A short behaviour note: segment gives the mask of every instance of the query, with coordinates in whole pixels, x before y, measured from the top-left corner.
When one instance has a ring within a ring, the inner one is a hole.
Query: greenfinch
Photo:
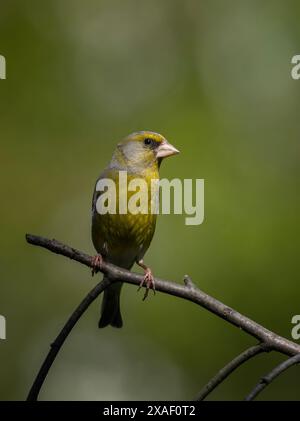
[[[130,270],[136,262],[145,272],[141,286],[146,285],[145,300],[150,287],[155,291],[154,279],[150,268],[144,263],[143,258],[150,244],[154,234],[156,223],[156,213],[152,212],[154,198],[149,194],[148,201],[148,212],[130,213],[119,212],[119,207],[114,214],[109,212],[102,214],[97,211],[97,201],[103,192],[97,190],[99,180],[108,179],[114,181],[116,188],[116,194],[117,206],[123,198],[128,203],[134,193],[126,189],[120,187],[119,178],[120,172],[126,172],[128,183],[136,178],[145,180],[150,192],[152,180],[159,180],[159,170],[162,159],[180,152],[173,146],[160,134],[149,131],[142,131],[127,135],[117,146],[110,163],[101,174],[96,183],[92,203],[92,241],[98,254],[94,258],[94,264],[95,272],[101,265],[102,259],[125,269]],[[118,282],[111,285],[105,290],[101,308],[101,316],[98,326],[101,328],[109,325],[119,328],[123,325],[120,309],[120,295],[122,282]]]

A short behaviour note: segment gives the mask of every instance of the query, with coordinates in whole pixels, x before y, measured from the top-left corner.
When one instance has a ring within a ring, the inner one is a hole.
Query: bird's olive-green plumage
[[[115,181],[117,202],[116,213],[99,214],[96,209],[96,204],[101,192],[94,191],[92,210],[92,240],[97,251],[108,261],[123,268],[130,269],[134,263],[142,259],[150,244],[155,230],[156,216],[151,210],[153,206],[152,200],[155,200],[155,195],[148,195],[148,213],[127,214],[119,214],[118,197],[127,197],[127,203],[135,192],[127,190],[128,184],[132,179],[141,178],[147,182],[148,192],[151,192],[151,180],[159,178],[159,167],[162,159],[166,154],[169,147],[169,155],[179,152],[170,145],[162,135],[153,132],[145,131],[131,134],[118,144],[110,163],[98,179],[109,179]],[[119,306],[121,283],[110,286],[105,292],[103,300],[99,327],[103,327],[109,324],[116,327],[122,327],[122,320]],[[128,183],[124,190],[119,182],[119,171],[126,171]]]

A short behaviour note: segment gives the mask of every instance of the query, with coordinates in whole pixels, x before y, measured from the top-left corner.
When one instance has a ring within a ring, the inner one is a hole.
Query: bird
[[[130,270],[135,263],[144,270],[144,276],[139,288],[146,286],[143,300],[147,297],[149,289],[153,289],[155,294],[155,284],[152,270],[144,263],[144,256],[149,247],[155,231],[157,212],[151,212],[154,198],[150,195],[147,199],[148,212],[126,213],[121,212],[117,206],[116,212],[99,213],[97,209],[97,202],[103,193],[97,189],[98,181],[106,179],[112,180],[116,186],[116,197],[117,205],[124,199],[128,202],[134,193],[125,189],[120,186],[120,172],[126,172],[127,178],[127,183],[136,178],[144,180],[149,188],[153,180],[159,180],[159,171],[162,160],[167,157],[178,154],[180,152],[160,134],[152,131],[140,131],[129,134],[118,143],[110,162],[97,179],[94,190],[92,202],[92,224],[91,231],[93,244],[97,252],[93,259],[92,275],[100,268],[103,260],[125,269]],[[112,284],[105,289],[101,307],[101,314],[98,327],[102,328],[110,325],[120,329],[123,325],[120,309],[120,297],[122,282],[117,282]]]

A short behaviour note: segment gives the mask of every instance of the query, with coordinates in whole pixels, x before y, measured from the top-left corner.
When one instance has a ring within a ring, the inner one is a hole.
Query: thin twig
[[[192,288],[196,288],[192,280],[189,276],[190,275],[184,275],[184,279],[183,280],[185,285],[188,287],[192,289]]]
[[[66,339],[69,334],[77,322],[90,305],[107,286],[110,282],[106,277],[92,289],[72,314],[52,344],[49,352],[37,375],[28,395],[27,400],[30,401],[36,401],[41,388],[50,369],[59,351]]]
[[[298,354],[286,360],[277,366],[271,371],[266,375],[261,378],[259,382],[247,396],[246,395],[245,401],[249,401],[254,400],[256,396],[264,390],[272,381],[286,370],[292,366],[296,364],[300,363],[300,354]]]
[[[155,285],[157,290],[195,303],[235,326],[243,330],[260,341],[264,350],[274,350],[289,356],[293,356],[300,353],[300,346],[293,342],[278,335],[205,293],[195,286],[191,279],[186,275],[184,279],[184,285],[155,278]],[[86,309],[107,286],[114,282],[120,281],[139,286],[143,278],[142,275],[137,274],[103,261],[99,270],[106,275],[105,280],[99,283],[86,297],[71,316],[54,342],[40,370],[28,396],[28,400],[36,400],[42,385],[53,362],[61,347],[74,326]],[[52,252],[62,255],[78,262],[88,267],[93,268],[93,257],[57,241],[38,236],[27,234],[26,239],[28,243],[46,248]],[[259,344],[250,348],[243,353],[221,370],[221,375],[216,379],[218,375],[213,378],[209,384],[210,391],[212,390],[232,372],[233,370],[253,356],[262,351],[258,351]]]
[[[205,293],[198,288],[194,287],[193,288],[184,285],[155,278],[155,283],[156,291],[162,292],[188,300],[201,306],[254,337],[271,348],[289,356],[292,356],[300,352],[300,345],[278,335],[233,309]],[[61,243],[55,240],[51,240],[41,237],[27,234],[26,237],[28,243],[46,248],[55,253],[63,255],[92,268],[92,257],[82,252]],[[103,261],[100,271],[108,276],[112,282],[120,281],[131,284],[140,285],[143,276],[118,267]]]
[[[219,371],[202,389],[197,396],[195,400],[202,401],[222,382],[234,371],[240,366],[247,361],[257,355],[264,352],[268,352],[270,349],[263,343],[250,347],[237,356]]]

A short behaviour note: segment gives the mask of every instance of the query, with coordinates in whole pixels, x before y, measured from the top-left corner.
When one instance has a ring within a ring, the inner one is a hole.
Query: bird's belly
[[[119,266],[130,269],[140,254],[143,254],[143,248],[147,249],[154,233],[156,220],[156,215],[150,214],[110,214],[108,213],[103,215],[97,214],[94,217],[98,219],[93,224],[93,241],[97,251],[106,255],[109,261]]]

